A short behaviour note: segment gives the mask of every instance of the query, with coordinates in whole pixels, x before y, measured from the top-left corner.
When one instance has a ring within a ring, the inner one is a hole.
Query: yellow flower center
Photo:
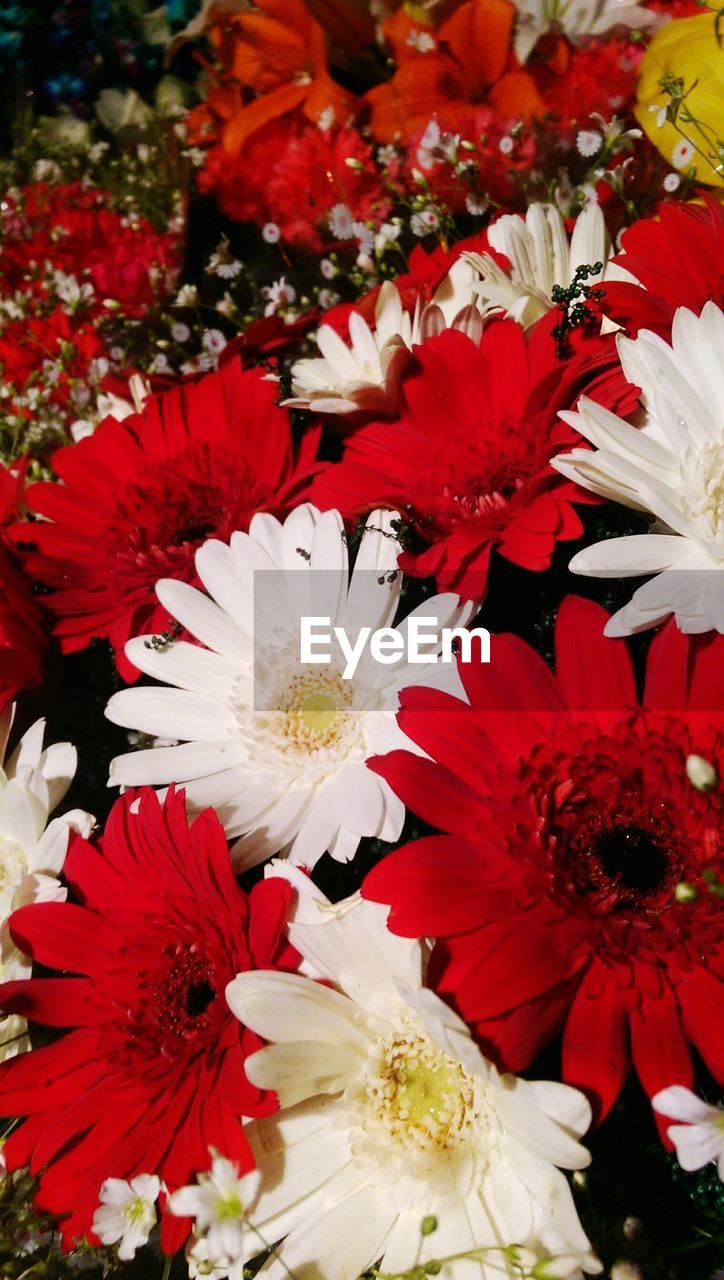
[[[349,728],[351,704],[353,693],[349,682],[344,682],[337,672],[316,672],[295,674],[277,704],[276,712],[282,739],[291,747],[313,753],[336,745]]]
[[[126,1201],[122,1208],[122,1214],[124,1219],[130,1224],[137,1225],[142,1225],[145,1229],[155,1221],[155,1213],[151,1204],[140,1196],[136,1196]]]
[[[476,1083],[461,1064],[444,1053],[420,1025],[405,1023],[376,1046],[366,1078],[363,1105],[368,1116],[382,1122],[390,1139],[408,1149],[430,1153],[452,1150],[469,1140],[479,1119],[480,1103]]]

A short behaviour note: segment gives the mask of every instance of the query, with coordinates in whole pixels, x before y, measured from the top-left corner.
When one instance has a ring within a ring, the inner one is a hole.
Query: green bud
[[[423,1270],[426,1275],[436,1275],[440,1273],[442,1265],[439,1261],[433,1259],[423,1264]]]
[[[430,1235],[436,1231],[438,1226],[438,1219],[433,1215],[427,1215],[422,1219],[420,1230],[422,1235],[426,1236]]]
[[[674,895],[676,901],[682,903],[688,903],[696,901],[699,895],[697,889],[692,885],[684,881],[677,884],[675,888]]]

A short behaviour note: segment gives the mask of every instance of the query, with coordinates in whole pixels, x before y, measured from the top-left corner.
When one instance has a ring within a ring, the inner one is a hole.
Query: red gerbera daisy
[[[630,334],[635,335],[641,328],[651,330],[669,340],[674,312],[680,307],[687,307],[698,316],[709,299],[724,307],[724,205],[715,197],[704,193],[701,203],[666,202],[660,206],[656,218],[639,220],[624,231],[621,242],[623,252],[611,260],[630,273],[640,284],[610,281],[602,285],[601,310]]]
[[[5,528],[9,521],[17,517],[17,508],[22,496],[24,469],[13,472],[0,464],[0,713],[22,689],[39,684],[42,677],[43,655],[47,644],[43,622],[27,581],[17,568],[10,550],[5,544]]]
[[[462,332],[448,330],[415,349],[415,360],[403,386],[399,420],[367,424],[346,438],[344,457],[316,480],[312,494],[319,507],[336,507],[346,516],[360,516],[379,506],[397,507],[430,547],[420,555],[406,552],[398,559],[402,569],[414,576],[435,576],[439,589],[478,599],[485,593],[491,549],[526,569],[547,569],[557,540],[577,538],[583,529],[571,503],[589,501],[578,485],[558,483],[549,461],[571,430],[558,419],[558,411],[574,405],[581,391],[596,385],[595,398],[626,413],[635,403],[635,394],[622,380],[613,342],[576,333],[576,352],[569,360],[557,360],[551,330],[556,318],[552,313],[536,325],[528,342],[516,321],[496,320],[485,330],[479,347]]]
[[[437,988],[454,1002],[494,1058],[514,1072],[528,1065],[546,1042],[563,1027],[564,1079],[588,1091],[604,1116],[620,1092],[631,1058],[649,1096],[672,1083],[692,1084],[691,1041],[716,1077],[724,1081],[724,925],[720,899],[708,889],[708,875],[722,872],[722,793],[697,790],[687,776],[692,756],[701,757],[724,776],[724,637],[692,642],[670,627],[658,637],[650,650],[643,707],[637,707],[635,683],[625,642],[603,638],[606,611],[593,603],[570,596],[558,611],[556,676],[533,650],[514,635],[494,638],[491,665],[463,664],[460,671],[471,705],[420,689],[403,692],[399,726],[431,759],[397,751],[371,765],[415,812],[445,833],[424,838],[393,852],[366,878],[364,896],[393,905],[389,925],[400,934],[440,938],[433,961]]]
[[[2,1065],[0,1075],[4,1114],[28,1117],[3,1148],[9,1170],[28,1166],[40,1178],[35,1204],[44,1212],[65,1216],[60,1228],[66,1250],[84,1237],[93,1241],[91,1226],[101,1184],[108,1177],[128,1179],[142,1172],[158,1174],[170,1192],[210,1166],[210,1145],[248,1170],[254,1163],[240,1117],[267,1115],[276,1110],[276,1097],[249,1084],[244,1072],[244,1059],[263,1043],[233,1017],[224,997],[225,987],[237,973],[252,968],[296,968],[297,955],[282,937],[291,894],[287,881],[274,878],[259,883],[247,897],[234,879],[222,826],[211,808],[188,825],[183,792],[170,791],[163,807],[154,791],[119,799],[110,814],[100,853],[79,837],[71,845],[63,872],[81,903],[37,903],[14,912],[9,924],[15,941],[38,963],[82,976],[29,979],[0,986],[1,1007],[48,1026],[72,1028],[58,1040]],[[188,1223],[164,1216],[161,1236],[167,1252],[175,1252],[188,1232]]]
[[[46,601],[59,618],[56,628],[64,652],[84,649],[94,637],[108,636],[115,649],[118,669],[127,680],[138,674],[124,657],[123,648],[130,635],[165,630],[169,618],[154,596],[154,584],[163,577],[195,581],[194,550],[211,535],[226,541],[233,531],[246,529],[256,510],[278,512],[294,506],[315,468],[317,431],[307,432],[296,455],[287,413],[276,405],[277,387],[253,370],[243,371],[238,358],[196,382],[188,382],[149,400],[141,413],[119,422],[109,416],[92,436],[55,452],[52,466],[64,484],[39,483],[28,488],[27,504],[50,522],[21,523],[12,530],[13,540],[27,548],[24,561],[31,576],[57,589]]]

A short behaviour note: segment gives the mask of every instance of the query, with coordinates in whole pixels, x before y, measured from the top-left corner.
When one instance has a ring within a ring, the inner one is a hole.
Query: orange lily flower
[[[389,83],[374,87],[368,94],[373,132],[382,141],[408,140],[411,134],[425,127],[434,114],[448,128],[455,129],[457,121],[469,116],[471,103],[488,101],[505,115],[524,118],[545,114],[546,107],[531,74],[518,68],[511,50],[511,40],[516,11],[510,0],[467,0],[435,31],[435,47],[428,52],[417,36],[417,56],[407,43],[411,31],[433,34],[433,29],[413,21],[410,27],[397,13],[384,28],[394,48],[406,47],[403,60]]]
[[[333,81],[328,72],[325,34],[302,0],[256,0],[255,5],[227,15],[223,22],[212,26],[211,37],[224,67],[224,79],[231,79],[258,96],[241,106],[226,123],[221,142],[230,155],[237,155],[251,135],[269,121],[298,108],[312,121],[316,121],[324,110],[332,109],[338,122],[345,122],[355,110],[356,99]]]

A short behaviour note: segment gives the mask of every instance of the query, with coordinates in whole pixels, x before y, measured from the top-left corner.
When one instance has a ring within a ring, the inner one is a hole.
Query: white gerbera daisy
[[[66,890],[57,879],[64,863],[71,829],[87,837],[94,824],[93,816],[76,809],[49,822],[49,815],[63,799],[75,774],[77,759],[76,749],[68,742],[43,747],[45,721],[39,720],[25,733],[11,757],[0,770],[0,977],[5,981],[29,978],[33,962],[19,950],[10,933],[8,919],[15,910],[33,902],[61,901],[66,898]],[[9,1057],[27,1048],[26,1025],[24,1018],[12,1015],[0,1021],[0,1058]],[[8,708],[0,717],[0,760],[4,757],[15,708]]]
[[[484,311],[501,311],[525,327],[533,323],[554,307],[551,297],[554,286],[569,286],[579,266],[603,263],[604,270],[587,278],[587,284],[593,284],[603,277],[612,250],[601,209],[597,204],[590,202],[577,218],[570,243],[562,216],[554,205],[535,202],[529,206],[525,218],[517,214],[502,215],[489,227],[488,236],[490,247],[510,260],[510,271],[503,270],[490,254],[468,253],[464,255],[481,278],[472,287]]]
[[[341,862],[352,858],[363,835],[396,841],[403,825],[404,807],[385,781],[365,767],[367,758],[401,747],[415,749],[396,725],[397,692],[408,685],[433,684],[461,692],[457,671],[449,663],[378,665],[368,648],[350,680],[342,656],[323,666],[300,663],[300,619],[327,616],[353,640],[365,625],[375,630],[393,624],[401,591],[394,513],[378,511],[369,516],[350,582],[345,532],[340,514],[303,505],[282,523],[266,513],[254,516],[248,533],[234,533],[230,546],[211,539],[196,554],[196,570],[209,595],[180,582],[165,580],[156,586],[162,604],[206,649],[183,641],[152,648],[152,637],[131,640],[125,649],[131,661],[144,672],[175,688],[131,688],[113,696],[105,713],[114,723],[162,738],[177,738],[182,744],[129,753],[112,761],[110,785],[182,784],[193,812],[214,805],[234,845],[235,866],[248,867],[284,849],[297,863],[313,866],[326,849]],[[438,629],[466,625],[476,608],[447,593],[427,600],[414,614],[437,620]]]
[[[449,327],[461,329],[477,341],[481,337],[483,321],[471,288],[475,275],[471,266],[460,258],[438,287],[431,304],[424,307],[417,306],[413,315],[404,310],[399,292],[391,281],[386,281],[380,288],[375,310],[375,324],[373,330],[358,312],[352,311],[349,318],[349,343],[345,342],[330,325],[321,325],[315,337],[321,357],[298,360],[291,369],[293,397],[284,403],[292,407],[312,408],[321,413],[348,414],[360,411],[387,413],[395,407],[401,376],[413,346]]]
[[[641,5],[621,0],[513,0],[518,12],[514,45],[516,55],[522,64],[526,61],[541,36],[551,29],[561,29],[574,44],[588,36],[600,36],[618,27],[627,27],[631,29],[649,29],[660,21],[659,16]]]
[[[576,412],[559,415],[595,446],[595,451],[576,449],[551,461],[558,471],[599,495],[656,517],[652,533],[608,539],[577,554],[569,565],[574,572],[596,577],[632,577],[653,573],[659,575],[636,591],[630,603],[611,618],[606,634],[619,637],[653,627],[673,613],[680,629],[691,634],[714,629],[724,633],[724,344],[724,313],[711,301],[698,317],[683,307],[675,313],[670,344],[650,331],[640,331],[636,339],[617,338],[623,372],[630,383],[642,388],[641,400],[648,416],[643,427],[635,427],[583,396]]]
[[[464,1023],[422,983],[426,954],[421,943],[391,935],[385,924],[386,909],[355,896],[333,907],[301,871],[272,864],[267,874],[288,876],[298,893],[288,935],[303,957],[306,974],[255,971],[238,975],[227,987],[227,1001],[237,1017],[271,1044],[245,1060],[250,1081],[278,1092],[281,1112],[246,1128],[263,1182],[253,1221],[264,1240],[285,1239],[262,1270],[272,1280],[294,1274],[324,1280],[351,1280],[381,1259],[381,1272],[396,1275],[428,1260],[479,1249],[479,1256],[445,1264],[444,1280],[462,1280],[473,1273],[484,1280],[521,1275],[513,1260],[516,1246],[532,1264],[553,1254],[567,1257],[570,1277],[602,1270],[578,1221],[569,1186],[556,1165],[569,1169],[585,1167],[591,1157],[577,1140],[590,1123],[590,1107],[581,1093],[563,1084],[525,1081],[499,1073],[480,1053]],[[432,1214],[438,1223],[434,1233],[421,1236],[421,1221]]]
[[[654,1110],[665,1117],[679,1121],[667,1129],[668,1136],[674,1145],[680,1166],[687,1171],[695,1171],[712,1162],[716,1162],[719,1177],[724,1183],[724,1109],[706,1103],[689,1089],[679,1085],[673,1085],[657,1093],[651,1100]]]

